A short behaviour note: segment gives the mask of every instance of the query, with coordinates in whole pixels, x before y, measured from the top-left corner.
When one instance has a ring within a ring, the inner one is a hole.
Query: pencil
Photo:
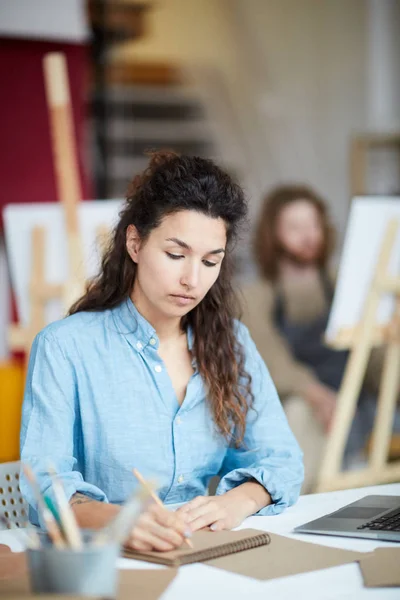
[[[50,538],[56,547],[61,548],[65,548],[65,543],[62,535],[56,520],[46,505],[35,476],[30,466],[26,464],[22,464],[23,471],[34,493],[37,503],[39,512],[41,513],[48,533]]]
[[[155,502],[157,504],[162,507],[164,507],[164,505],[158,495],[154,492],[149,484],[137,469],[133,469],[133,473],[136,478],[141,484],[149,493],[151,497]],[[185,543],[186,543],[188,547],[193,549],[193,544],[189,539],[185,538]]]

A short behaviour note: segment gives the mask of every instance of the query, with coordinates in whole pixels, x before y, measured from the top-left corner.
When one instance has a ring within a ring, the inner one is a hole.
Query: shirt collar
[[[159,345],[159,340],[155,330],[147,320],[140,314],[129,296],[120,304],[112,310],[114,321],[119,332],[126,336],[135,348],[139,351],[149,344],[154,348],[157,349]]]
[[[129,296],[120,304],[112,310],[115,323],[119,332],[126,336],[127,338],[138,351],[142,350],[145,346],[149,344],[156,349],[159,347],[159,339],[154,328],[139,312]],[[194,339],[192,328],[189,326],[187,330],[187,341],[189,351],[192,351]]]

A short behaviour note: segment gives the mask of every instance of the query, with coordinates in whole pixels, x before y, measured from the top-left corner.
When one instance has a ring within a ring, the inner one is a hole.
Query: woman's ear
[[[128,226],[126,233],[126,247],[127,251],[133,262],[138,263],[138,256],[140,248],[141,242],[139,234],[137,228],[132,224]]]

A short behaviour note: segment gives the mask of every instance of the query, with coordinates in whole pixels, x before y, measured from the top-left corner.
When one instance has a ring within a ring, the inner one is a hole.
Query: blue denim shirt
[[[47,471],[50,460],[62,478],[68,498],[78,491],[104,502],[122,503],[137,485],[131,471],[135,467],[147,478],[155,479],[159,484],[159,495],[165,504],[185,502],[206,492],[210,478],[218,473],[221,478],[216,494],[220,494],[250,479],[257,480],[271,495],[273,504],[263,509],[259,514],[275,514],[296,501],[303,478],[302,454],[289,427],[270,375],[245,327],[237,321],[236,334],[245,351],[247,372],[251,373],[255,407],[248,412],[245,438],[240,448],[231,447],[217,430],[206,397],[205,386],[193,360],[194,372],[188,384],[183,404],[179,406],[170,378],[158,353],[159,341],[155,330],[138,312],[131,300],[127,299],[116,308],[99,312],[81,312],[49,325],[36,336],[31,352],[22,415],[21,442],[21,459],[31,465],[37,476],[42,492],[52,496],[51,483]],[[26,480],[21,476],[21,491],[32,508],[29,518],[37,523],[36,501]],[[190,350],[193,339],[189,330],[188,344]]]

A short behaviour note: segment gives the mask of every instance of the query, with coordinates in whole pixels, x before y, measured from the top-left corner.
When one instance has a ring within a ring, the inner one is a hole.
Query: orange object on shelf
[[[4,362],[0,362],[0,462],[7,462],[19,459],[19,442],[20,426],[25,374],[23,364],[13,361],[8,361]]]

